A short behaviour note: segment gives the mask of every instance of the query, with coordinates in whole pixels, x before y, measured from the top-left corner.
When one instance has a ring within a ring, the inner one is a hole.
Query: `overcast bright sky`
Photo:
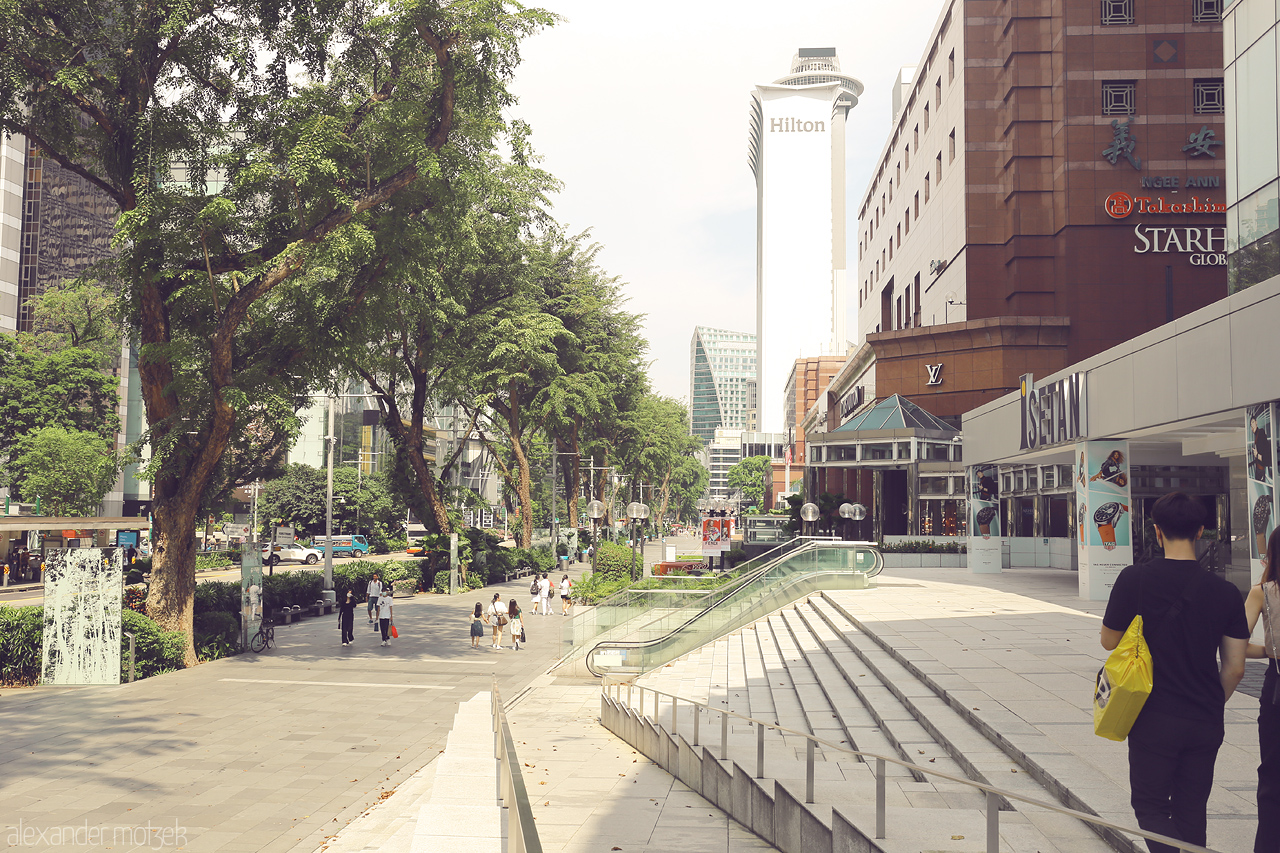
[[[573,233],[588,229],[604,248],[598,259],[607,272],[624,280],[630,310],[646,315],[653,385],[659,393],[685,399],[689,391],[689,344],[695,325],[755,332],[755,185],[747,162],[749,94],[756,83],[767,83],[786,73],[798,47],[836,47],[843,72],[862,80],[866,91],[849,117],[847,150],[850,281],[856,281],[856,210],[889,129],[891,87],[901,65],[916,65],[942,6],[942,0],[899,0],[889,4],[813,2],[793,5],[759,1],[657,0],[641,4],[578,0],[550,0],[539,4],[564,17],[563,23],[527,41],[514,89],[521,103],[511,112],[529,122],[544,166],[566,185],[555,201],[555,216]]]

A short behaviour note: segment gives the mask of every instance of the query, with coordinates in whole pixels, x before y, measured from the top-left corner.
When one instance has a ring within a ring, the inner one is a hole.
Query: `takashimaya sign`
[[[1225,213],[1227,209],[1225,203],[1219,203],[1193,196],[1184,201],[1169,201],[1164,197],[1134,196],[1124,191],[1117,191],[1110,194],[1104,202],[1104,208],[1108,215],[1115,219],[1122,219],[1134,212],[1142,214],[1192,214]]]
[[[1085,402],[1086,374],[1079,372],[1037,388],[1031,373],[1021,376],[1020,392],[1021,428],[1020,449],[1027,450],[1077,440],[1087,435],[1087,415]]]
[[[840,414],[842,419],[847,419],[862,403],[864,399],[864,386],[855,386],[852,390],[843,397],[840,402]]]

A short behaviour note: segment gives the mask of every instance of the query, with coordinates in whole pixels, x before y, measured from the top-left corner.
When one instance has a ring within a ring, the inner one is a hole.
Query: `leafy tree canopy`
[[[19,442],[15,456],[11,463],[15,483],[22,498],[28,501],[40,500],[45,515],[60,516],[95,516],[99,506],[123,467],[123,458],[97,433],[56,427],[42,428],[26,436]]]
[[[727,475],[729,488],[734,489],[741,489],[749,505],[760,506],[764,496],[764,479],[767,473],[771,472],[772,459],[765,454],[744,459],[730,468]]]

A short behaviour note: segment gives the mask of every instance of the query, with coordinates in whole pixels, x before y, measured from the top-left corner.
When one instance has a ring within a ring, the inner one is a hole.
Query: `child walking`
[[[510,599],[508,609],[509,625],[513,642],[513,649],[519,650],[523,635],[522,612],[514,596]]]
[[[484,634],[482,615],[483,608],[481,603],[477,602],[474,607],[474,611],[471,617],[470,634],[472,648],[479,648],[479,642]]]

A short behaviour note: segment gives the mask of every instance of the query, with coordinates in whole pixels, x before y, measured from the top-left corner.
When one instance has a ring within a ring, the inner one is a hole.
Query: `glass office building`
[[[695,328],[691,343],[690,360],[690,404],[691,432],[707,443],[711,442],[717,429],[746,430],[750,386],[757,380],[756,335],[748,333],[699,326]]]

